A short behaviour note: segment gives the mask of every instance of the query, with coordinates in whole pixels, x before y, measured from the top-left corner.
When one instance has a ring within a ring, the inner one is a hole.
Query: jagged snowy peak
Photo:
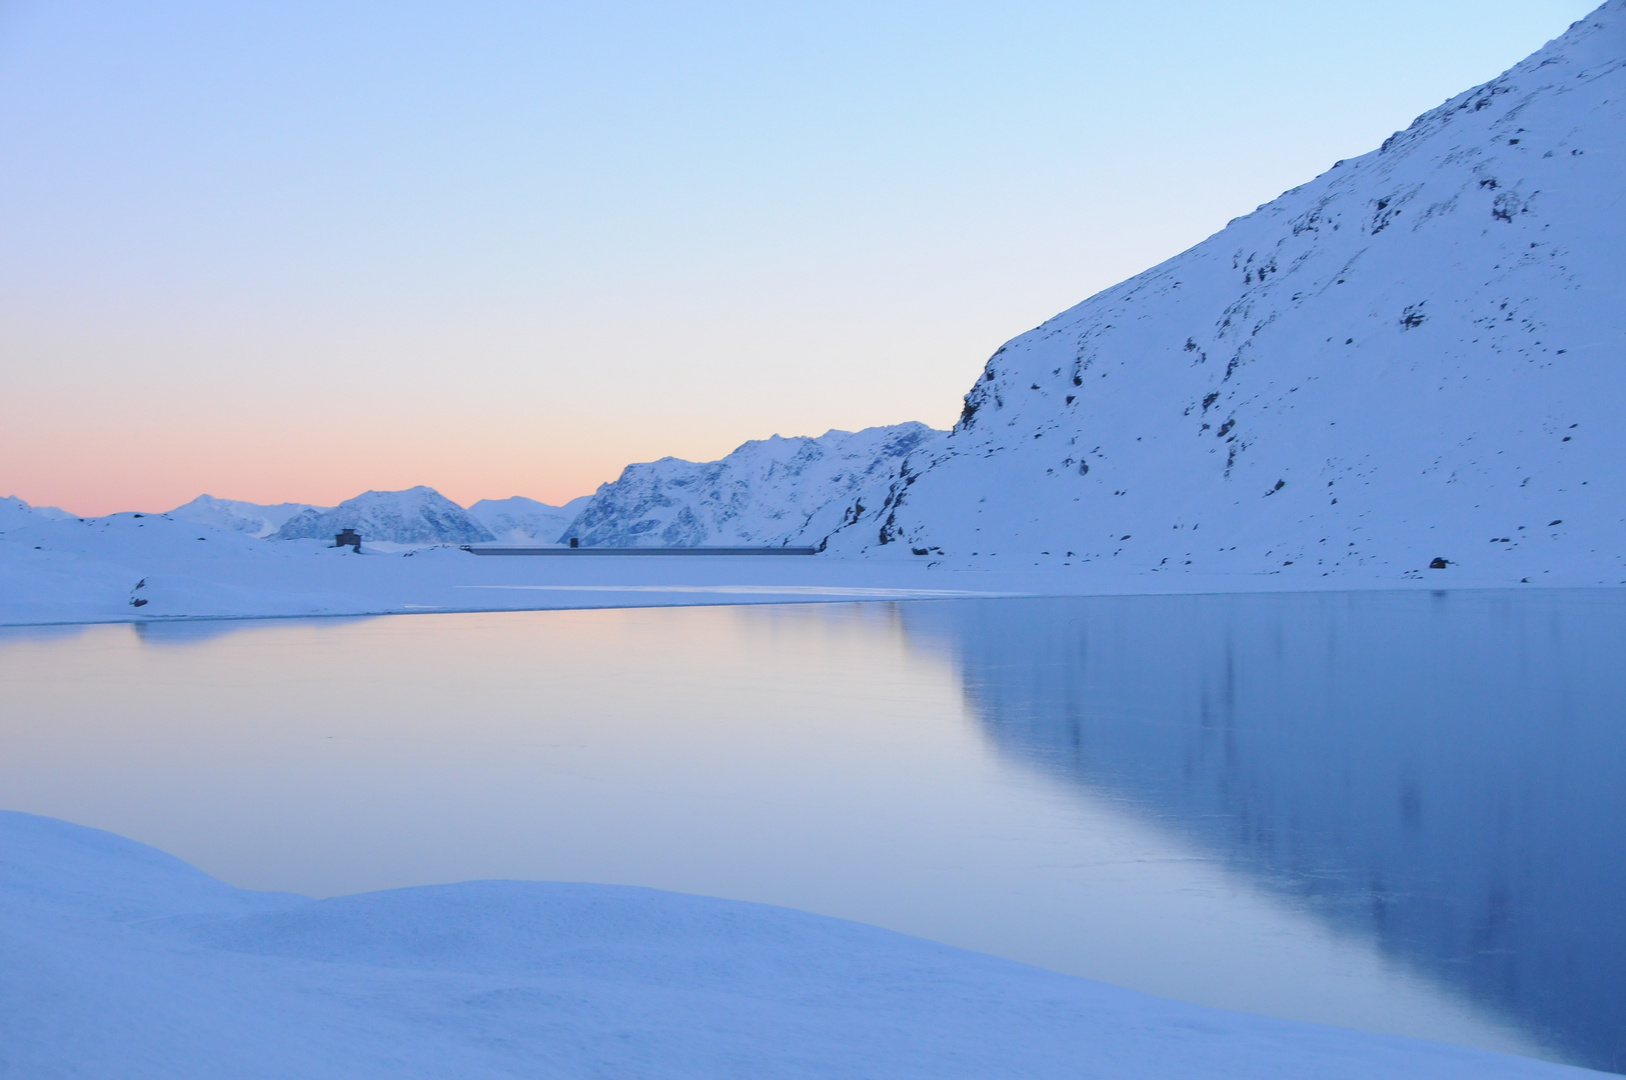
[[[672,458],[627,466],[618,480],[601,486],[566,532],[586,546],[776,546],[818,541],[840,523],[842,513],[865,491],[879,484],[883,492],[909,455],[926,451],[942,439],[943,433],[916,422],[852,432],[833,430],[819,437],[770,438],[746,443],[718,462],[698,463]]]
[[[271,536],[296,514],[306,510],[327,510],[302,503],[264,505],[236,500],[221,499],[208,495],[201,496],[169,512],[168,516],[179,520],[247,534],[260,539]]]
[[[1089,299],[998,349],[966,399],[962,420],[928,460],[913,461],[880,504],[856,515],[830,539],[831,549],[1106,565],[1136,572],[1221,571],[1374,577],[1433,575],[1448,583],[1452,565],[1513,582],[1582,567],[1600,583],[1626,580],[1626,436],[1626,1],[1612,0],[1510,71],[1422,116],[1371,154],[1341,163],[1169,261]]]
[[[428,486],[418,486],[403,491],[391,492],[370,491],[346,501],[331,510],[306,509],[289,518],[274,535],[273,539],[331,538],[345,528],[355,529],[364,539],[405,544],[474,543],[492,541],[494,536],[463,509]]]
[[[489,530],[500,543],[522,546],[557,544],[566,528],[588,503],[590,496],[581,496],[560,506],[554,506],[524,497],[516,496],[499,500],[479,500],[468,508],[469,515]]]

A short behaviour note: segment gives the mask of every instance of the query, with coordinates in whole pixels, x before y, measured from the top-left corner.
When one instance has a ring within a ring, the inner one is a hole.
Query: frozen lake
[[[236,885],[322,895],[483,877],[618,882],[772,903],[849,918],[1202,1004],[1434,1038],[1626,1071],[1626,592],[1416,593],[972,600],[836,605],[643,609],[0,630],[0,805],[112,830],[169,851]]]

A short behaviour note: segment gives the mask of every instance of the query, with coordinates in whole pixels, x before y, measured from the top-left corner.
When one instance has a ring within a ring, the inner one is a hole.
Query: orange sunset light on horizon
[[[429,484],[459,503],[520,494],[555,504],[592,491],[628,464],[669,455],[710,461],[750,439],[917,421],[947,428],[985,360],[1008,338],[1183,249],[1516,60],[1592,7],[1590,0],[1381,0],[1363,5],[1179,4],[1150,21],[1142,4],[946,5],[672,6],[287,4],[256,6],[163,0],[151,5],[14,3],[0,14],[0,493],[82,514],[166,510],[197,496],[331,504],[364,491]]]

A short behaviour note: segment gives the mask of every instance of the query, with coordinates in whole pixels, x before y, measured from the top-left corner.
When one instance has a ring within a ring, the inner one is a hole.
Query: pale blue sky
[[[330,3],[0,3],[0,353],[7,388],[0,420],[0,491],[81,510],[161,509],[197,494],[331,502],[366,488],[431,483],[460,501],[519,493],[556,500],[586,492],[626,462],[663,455],[715,457],[745,439],[916,419],[947,426],[983,359],[1008,337],[1191,244],[1337,160],[1369,150],[1419,112],[1517,62],[1594,5],[1563,0],[1451,0],[1371,3],[503,4]]]

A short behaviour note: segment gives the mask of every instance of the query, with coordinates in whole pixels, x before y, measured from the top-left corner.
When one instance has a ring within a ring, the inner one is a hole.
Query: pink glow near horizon
[[[913,421],[949,426],[984,360],[1005,340],[1100,289],[1167,258],[1334,162],[1370,150],[1420,112],[1511,65],[1594,6],[1591,0],[1379,0],[1355,6],[1177,2],[1155,20],[1129,0],[1083,5],[916,5],[598,6],[217,5],[188,0],[126,5],[0,6],[0,492],[84,514],[169,509],[196,496],[333,504],[365,490],[431,485],[459,503],[518,494],[556,504],[591,491],[630,463],[669,455],[711,461],[749,439]]]

